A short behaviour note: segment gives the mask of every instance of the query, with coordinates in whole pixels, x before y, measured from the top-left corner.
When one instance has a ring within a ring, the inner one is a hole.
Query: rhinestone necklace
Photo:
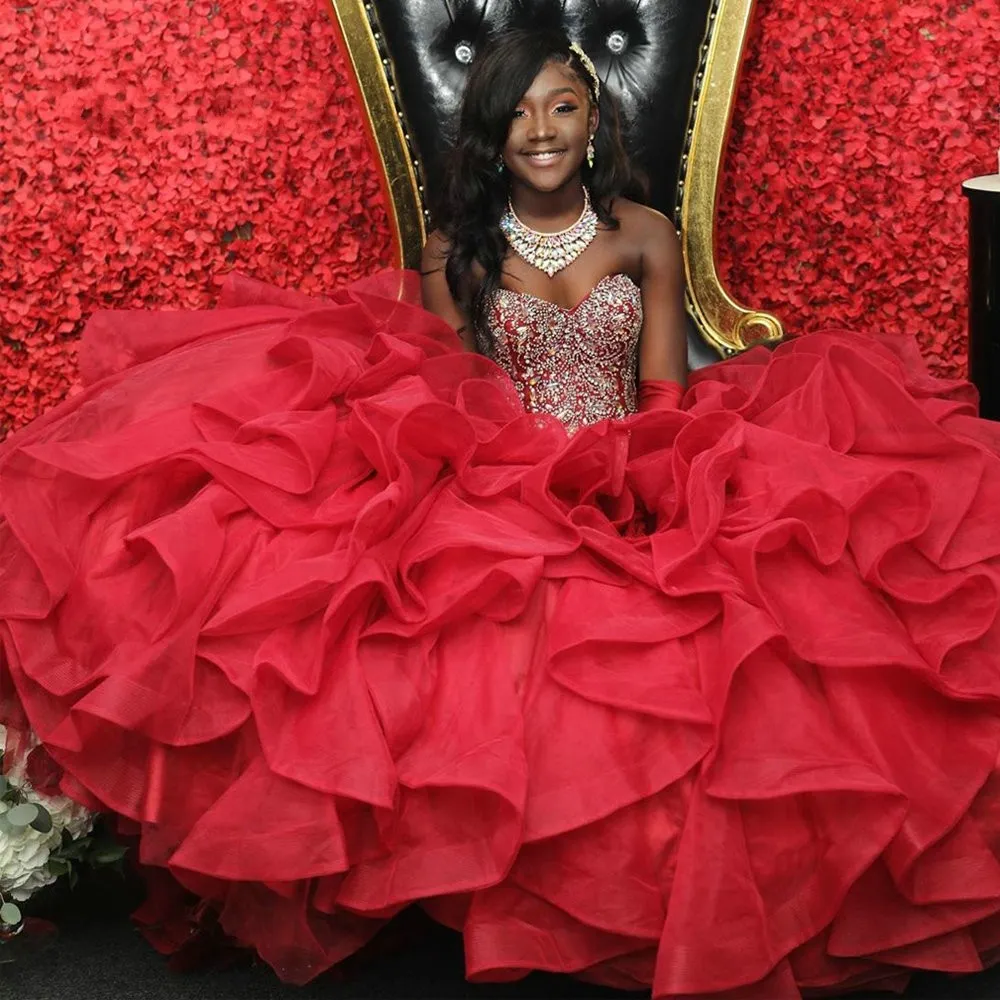
[[[598,217],[592,207],[586,187],[583,187],[584,205],[580,217],[569,228],[553,233],[539,232],[528,227],[517,216],[510,201],[500,223],[501,228],[511,249],[528,264],[541,270],[550,278],[576,260],[595,238],[598,226]]]

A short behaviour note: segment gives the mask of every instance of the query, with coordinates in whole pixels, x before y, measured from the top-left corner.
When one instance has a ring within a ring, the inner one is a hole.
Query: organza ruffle
[[[469,977],[500,980],[543,968],[622,987],[652,986],[655,996],[797,997],[801,989],[898,984],[911,968],[976,971],[1000,943],[1000,658],[998,615],[1000,445],[966,385],[929,379],[912,348],[843,334],[812,335],[699,371],[680,405],[566,433],[555,420],[523,412],[504,375],[416,305],[415,276],[391,272],[320,301],[234,278],[213,312],[98,314],[83,346],[88,388],[0,446],[0,715],[34,729],[63,769],[65,791],[129,820],[140,835],[140,858],[216,904],[226,932],[257,950],[285,980],[302,983],[360,947],[391,916],[413,902],[464,934]]]

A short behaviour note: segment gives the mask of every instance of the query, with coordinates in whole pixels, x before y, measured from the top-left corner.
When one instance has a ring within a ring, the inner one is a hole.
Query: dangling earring
[[[586,156],[588,167],[592,169],[594,165],[595,154],[594,139],[593,134],[589,139],[586,152]]]
[[[496,163],[496,169],[498,174],[502,174],[505,168],[505,164],[501,153],[497,158]]]

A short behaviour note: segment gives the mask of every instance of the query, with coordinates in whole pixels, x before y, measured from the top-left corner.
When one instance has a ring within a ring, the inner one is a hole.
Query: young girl
[[[701,370],[685,385],[681,264],[671,224],[638,203],[609,102],[588,60],[561,35],[504,36],[476,63],[466,97],[450,186],[424,258],[421,308],[414,275],[384,274],[317,301],[233,277],[218,311],[100,313],[89,323],[81,362],[90,387],[0,446],[0,721],[35,732],[64,770],[63,789],[139,834],[139,856],[213,904],[224,929],[294,983],[308,980],[363,945],[389,917],[414,903],[464,934],[469,977],[506,980],[542,968],[665,996],[799,997],[800,990],[900,985],[914,967],[974,972],[1000,943],[1000,628],[998,621],[1000,462],[995,427],[975,418],[971,389],[924,375],[914,347],[835,333],[805,337]]]

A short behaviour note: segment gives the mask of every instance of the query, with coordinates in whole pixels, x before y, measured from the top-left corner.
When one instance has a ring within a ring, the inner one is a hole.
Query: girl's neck
[[[510,193],[511,203],[519,219],[530,228],[543,232],[558,232],[573,224],[584,209],[584,196],[582,182],[576,178],[557,190],[550,192],[541,192],[519,185],[513,185]]]

